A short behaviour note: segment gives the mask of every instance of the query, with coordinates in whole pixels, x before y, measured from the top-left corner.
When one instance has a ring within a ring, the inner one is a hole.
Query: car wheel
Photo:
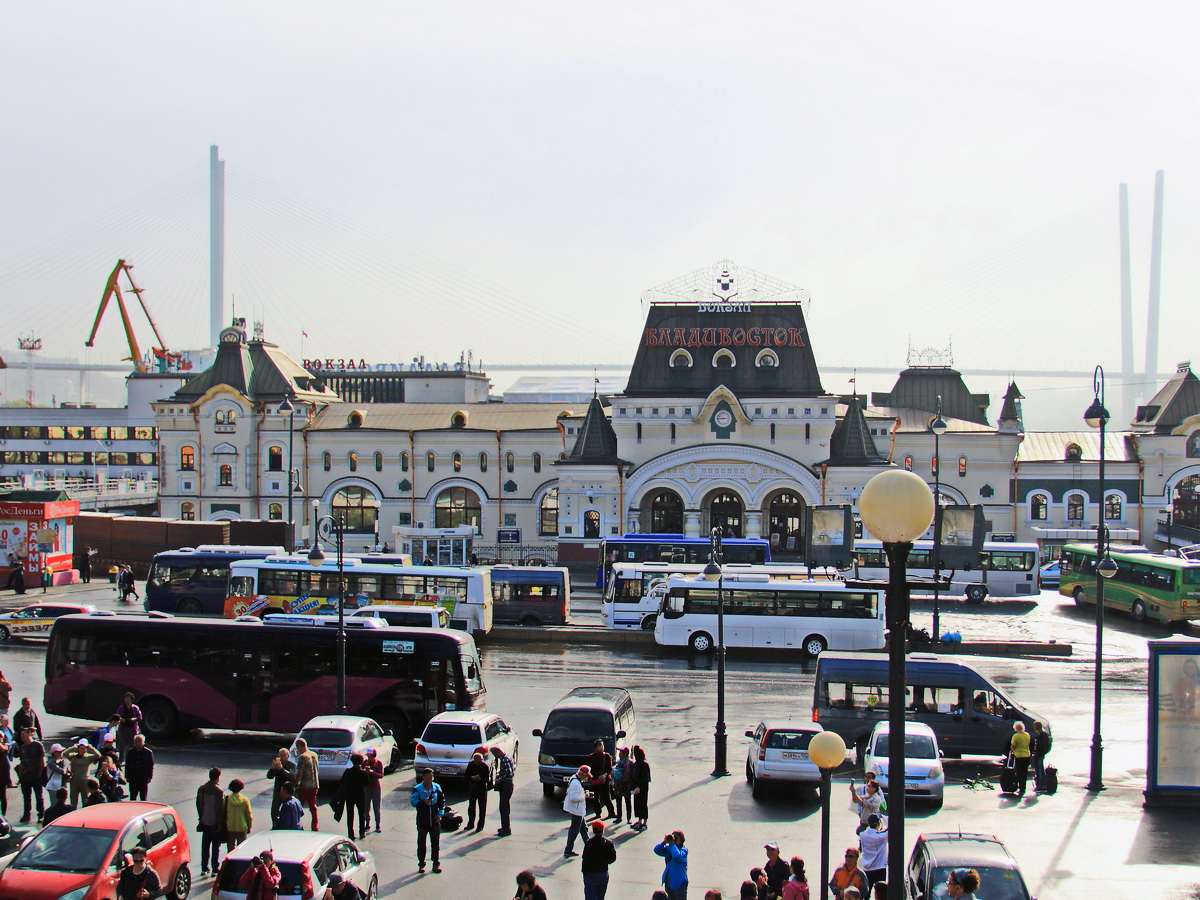
[[[197,615],[202,614],[203,610],[200,601],[194,598],[183,598],[177,605],[177,613],[181,615]]]
[[[707,652],[713,649],[713,641],[710,635],[705,632],[694,632],[690,638],[689,643],[690,648],[696,652]]]
[[[385,768],[385,774],[391,774],[397,770],[400,767],[402,759],[398,747],[393,747],[388,764]]]
[[[745,776],[747,782],[752,783],[754,779],[753,772],[751,764],[749,760],[747,760],[745,770]]]
[[[803,648],[805,655],[811,658],[817,657],[827,649],[827,643],[824,637],[820,635],[810,635],[804,639]]]
[[[1140,622],[1146,621],[1147,613],[1147,608],[1145,604],[1142,600],[1135,600],[1131,607],[1131,615],[1134,620]]]
[[[543,783],[542,788],[544,797],[553,797],[555,793],[555,785],[548,783]]]
[[[764,790],[761,779],[754,779],[751,784],[751,794],[754,799],[761,799],[764,793]]]
[[[143,727],[147,735],[153,739],[168,739],[176,735],[179,729],[179,721],[178,712],[171,702],[162,698],[151,698],[143,701],[139,704],[143,714]]]
[[[987,596],[987,585],[977,584],[967,586],[965,593],[966,598],[969,602],[976,603],[980,603],[984,602]]]
[[[177,871],[167,895],[172,900],[186,900],[190,893],[192,882],[190,871],[187,864],[183,864]]]
[[[0,642],[8,642],[11,638],[11,633],[9,629],[4,626],[0,626]]]
[[[378,896],[378,876],[373,876],[366,896],[368,900],[375,900]]]
[[[646,616],[641,620],[640,627],[642,631],[654,631],[656,626],[656,617],[653,613]]]

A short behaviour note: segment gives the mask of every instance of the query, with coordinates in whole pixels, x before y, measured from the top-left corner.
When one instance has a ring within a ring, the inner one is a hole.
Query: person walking
[[[1017,721],[1013,723],[1014,733],[1010,741],[1010,750],[1015,762],[1015,772],[1017,784],[1016,796],[1024,796],[1027,787],[1029,766],[1031,758],[1031,741],[1023,722]]]
[[[302,805],[294,795],[294,788],[290,785],[284,785],[281,792],[282,799],[278,810],[276,828],[280,830],[303,830],[303,821],[304,809]]]
[[[38,741],[43,741],[42,727],[38,715],[32,706],[32,700],[28,697],[24,697],[21,702],[21,706],[12,718],[12,728],[15,734],[19,735],[21,731],[28,728],[33,731]]]
[[[125,778],[129,786],[129,799],[134,800],[148,800],[148,784],[153,780],[154,770],[154,753],[145,743],[144,735],[138,734],[134,737],[132,747],[128,750],[125,760]]]
[[[491,752],[497,762],[497,767],[494,786],[498,794],[498,810],[500,817],[500,828],[497,832],[497,836],[502,837],[511,835],[510,821],[511,805],[511,797],[514,789],[515,773],[515,763],[500,747],[492,747]]]
[[[43,792],[43,774],[46,768],[46,758],[44,746],[35,736],[33,729],[26,727],[20,733],[17,755],[18,763],[18,775],[23,801],[23,814],[20,822],[28,824],[31,820],[32,808],[36,800],[36,808],[39,819],[43,815],[45,807]]]
[[[365,835],[370,825],[371,814],[373,813],[375,833],[381,833],[382,779],[385,773],[385,767],[383,761],[379,759],[377,749],[372,747],[366,750],[366,757],[365,768],[369,776],[366,788],[367,820],[360,837]]]
[[[583,837],[584,824],[588,794],[583,785],[591,780],[590,768],[586,764],[580,766],[576,773],[572,775],[567,784],[563,805],[563,809],[571,819],[568,826],[566,846],[563,854],[566,859],[578,855],[573,849],[576,836]]]
[[[634,821],[632,806],[632,789],[633,761],[630,756],[630,748],[622,746],[618,750],[618,758],[613,765],[611,786],[616,808],[616,817],[614,823],[618,824],[627,819],[631,825]]]
[[[668,900],[687,900],[688,874],[688,848],[684,847],[685,837],[683,831],[676,831],[665,836],[662,842],[654,847],[654,853],[665,859],[662,882],[667,894]]]
[[[766,875],[768,887],[767,897],[771,900],[776,900],[783,895],[783,887],[792,874],[788,863],[782,859],[778,843],[771,842],[764,845],[767,855],[767,859],[762,868]]]
[[[888,847],[888,835],[885,821],[879,814],[871,814],[868,819],[868,827],[859,835],[860,855],[860,866],[866,873],[869,885],[886,878]]]
[[[267,778],[273,782],[273,786],[270,816],[273,828],[279,828],[278,820],[280,807],[282,802],[282,791],[285,786],[295,787],[296,763],[290,759],[290,751],[286,748],[280,748],[272,759],[266,774]]]
[[[598,819],[591,823],[592,836],[584,842],[581,861],[581,870],[584,888],[584,900],[605,900],[609,879],[609,866],[616,861],[616,848],[612,841],[604,836],[604,823]]]
[[[784,884],[781,896],[782,900],[809,900],[810,892],[803,861],[800,857],[793,856],[789,864],[791,876]]]
[[[843,898],[843,892],[850,888],[854,888],[860,896],[866,893],[868,884],[866,873],[858,866],[859,852],[856,847],[848,847],[845,851],[843,864],[835,870],[828,884],[835,898]]]
[[[42,819],[43,825],[48,825],[57,818],[69,812],[75,811],[76,807],[68,802],[69,792],[67,787],[59,787],[55,792],[55,803],[47,808]]]
[[[276,900],[282,874],[275,864],[272,851],[266,849],[252,859],[250,865],[238,880],[239,886],[246,889],[247,900]]]
[[[116,745],[119,756],[119,762],[123,767],[128,751],[133,745],[134,739],[141,731],[141,727],[144,721],[142,712],[134,701],[134,694],[130,692],[125,692],[122,703],[113,714],[120,719],[116,735]]]
[[[92,551],[90,547],[86,547],[81,557],[79,569],[82,583],[90,583],[91,579],[91,559]]]
[[[1043,793],[1048,786],[1046,779],[1045,761],[1052,745],[1052,740],[1050,735],[1045,729],[1042,722],[1035,720],[1032,724],[1033,733],[1031,737],[1031,756],[1034,772],[1034,787],[1035,793]]]
[[[646,830],[648,818],[648,796],[651,779],[651,768],[646,759],[646,754],[641,746],[637,745],[633,749],[632,791],[634,815],[638,821],[631,824],[632,828],[640,832]]]
[[[147,862],[147,850],[141,846],[135,846],[130,852],[132,863],[121,870],[117,885],[116,895],[119,900],[146,900],[159,896],[162,891],[161,879],[155,870]]]
[[[358,753],[353,753],[350,758],[350,765],[344,772],[339,789],[344,799],[348,833],[350,839],[354,841],[356,821],[358,825],[359,835],[365,834],[368,820],[366,789],[371,777],[365,766],[365,757]]]
[[[979,889],[980,883],[979,873],[976,869],[958,868],[953,870],[948,874],[947,881],[948,896],[953,900],[975,900],[975,891]]]
[[[512,900],[547,900],[547,896],[543,888],[539,885],[533,872],[525,869],[516,876],[517,891]]]
[[[16,743],[7,715],[0,715],[0,816],[8,817],[8,802],[7,793],[9,788],[13,786],[11,766],[11,761],[16,751]]]
[[[77,805],[86,793],[87,781],[93,764],[97,763],[100,758],[99,752],[84,739],[80,739],[65,755],[69,769],[70,802]]]
[[[424,874],[426,863],[426,845],[428,841],[433,874],[439,874],[443,871],[440,865],[440,845],[441,817],[445,807],[445,796],[441,786],[434,781],[434,771],[430,768],[425,768],[422,772],[420,781],[414,786],[409,803],[416,811],[418,871]]]
[[[309,749],[305,739],[297,738],[294,743],[296,754],[295,786],[296,794],[302,805],[310,810],[312,831],[318,831],[318,812],[316,803],[319,787],[318,759],[317,754]]]
[[[249,799],[243,796],[244,784],[240,779],[234,779],[229,784],[230,792],[225,798],[224,804],[227,853],[245,841],[253,826],[253,812]]]
[[[12,688],[11,684],[0,670],[0,713],[8,714],[10,708],[11,694]]]
[[[225,804],[225,793],[220,786],[221,768],[214,767],[209,770],[209,780],[198,788],[196,796],[196,805],[199,830],[202,836],[200,861],[201,865],[201,877],[206,876],[211,871],[214,875],[218,871],[219,853],[224,820]]]
[[[492,786],[490,764],[485,760],[482,752],[475,752],[467,766],[465,772],[468,789],[468,819],[466,830],[481,831],[485,824],[488,794]]]
[[[594,742],[594,749],[585,761],[591,772],[591,779],[588,787],[590,792],[596,818],[601,819],[605,817],[602,813],[606,810],[609,818],[616,818],[611,797],[610,783],[613,765],[612,756],[606,751],[604,741],[599,739]]]

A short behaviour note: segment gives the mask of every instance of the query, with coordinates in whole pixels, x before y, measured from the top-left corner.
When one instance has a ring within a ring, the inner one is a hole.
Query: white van
[[[380,619],[388,626],[407,627],[436,628],[446,629],[450,627],[450,615],[444,607],[390,604],[365,606],[354,611],[351,617]]]

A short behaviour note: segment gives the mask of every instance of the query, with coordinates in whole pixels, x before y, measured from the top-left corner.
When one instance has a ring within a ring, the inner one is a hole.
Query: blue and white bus
[[[566,568],[535,566],[517,566],[498,564],[490,567],[493,604],[493,623],[499,625],[541,626],[566,624],[570,615],[571,599],[570,575]]]
[[[609,572],[614,564],[656,561],[680,564],[698,564],[702,566],[708,563],[711,549],[709,536],[693,537],[670,533],[628,533],[622,536],[601,539],[596,584],[601,589],[607,588]],[[770,562],[770,542],[762,538],[724,538],[721,545],[724,562],[758,565]]]
[[[242,559],[261,559],[284,552],[283,548],[277,546],[229,545],[201,545],[195,548],[182,548],[157,554],[153,559],[147,580],[143,604],[146,611],[174,613],[185,615],[222,615],[228,593],[227,589],[231,563]]]

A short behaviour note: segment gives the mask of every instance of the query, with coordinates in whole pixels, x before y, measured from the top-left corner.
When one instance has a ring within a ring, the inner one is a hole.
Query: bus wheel
[[[976,603],[980,603],[984,602],[987,596],[987,589],[985,585],[979,584],[973,584],[966,587],[965,595],[968,602]]]
[[[805,655],[809,657],[817,657],[827,649],[827,642],[821,635],[811,635],[806,637],[802,645]]]
[[[178,869],[166,896],[173,900],[185,900],[190,894],[192,883],[190,871],[186,863]]]
[[[535,615],[530,614],[523,617],[520,622],[520,625],[526,627],[539,627],[543,624],[540,618]]]
[[[656,623],[656,616],[652,614],[646,616],[641,620],[640,627],[642,631],[654,631]]]
[[[706,652],[712,650],[713,646],[713,641],[710,635],[705,632],[694,632],[689,641],[689,645],[692,650],[696,652]]]
[[[143,715],[143,726],[148,736],[153,739],[167,739],[175,736],[179,729],[178,713],[174,705],[169,701],[162,698],[143,699],[140,705]]]
[[[1087,604],[1086,595],[1084,589],[1077,586],[1073,594],[1074,600],[1077,606],[1083,606]]]
[[[202,614],[203,610],[201,603],[196,598],[183,598],[177,605],[177,613],[181,615],[197,615]]]
[[[1145,621],[1147,614],[1147,609],[1145,603],[1139,599],[1133,602],[1131,608],[1131,615],[1134,620],[1140,622]]]
[[[390,732],[401,752],[406,752],[411,743],[411,738],[409,732],[408,723],[403,714],[394,708],[386,707],[374,709],[369,715],[382,729]]]

